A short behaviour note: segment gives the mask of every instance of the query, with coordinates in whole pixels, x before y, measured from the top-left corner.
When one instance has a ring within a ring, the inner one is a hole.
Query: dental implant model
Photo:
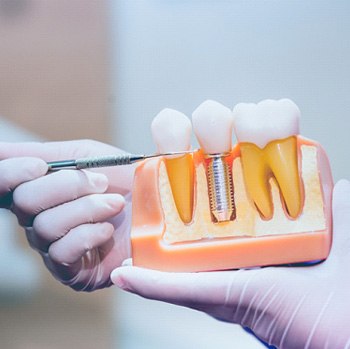
[[[238,104],[233,111],[214,101],[206,101],[195,110],[192,117],[194,132],[197,136],[201,149],[183,157],[150,159],[141,163],[136,170],[133,191],[133,210],[131,235],[133,265],[160,270],[184,272],[218,270],[314,261],[327,258],[330,249],[332,228],[331,203],[333,183],[328,159],[322,147],[316,142],[302,137],[299,133],[300,112],[296,104],[287,99],[277,100],[266,100],[256,104]],[[159,151],[181,151],[190,149],[191,126],[186,116],[174,110],[164,109],[155,119],[152,125],[152,132]],[[232,127],[239,142],[232,147],[231,142]]]
[[[233,220],[235,217],[234,192],[230,158],[232,146],[232,136],[233,120],[232,111],[228,108],[215,101],[207,100],[200,105],[192,114],[192,119],[194,131],[206,158],[206,170],[211,214],[214,222],[225,222]]]

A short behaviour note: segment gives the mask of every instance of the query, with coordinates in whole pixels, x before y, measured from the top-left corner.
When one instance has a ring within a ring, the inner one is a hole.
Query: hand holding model
[[[186,306],[206,312],[218,319],[241,324],[252,329],[259,338],[280,347],[294,348],[315,348],[323,344],[338,348],[350,345],[346,318],[349,311],[344,304],[350,285],[341,279],[347,260],[347,216],[350,205],[345,202],[350,192],[350,183],[340,182],[334,193],[334,229],[335,239],[332,254],[326,262],[312,267],[272,267],[248,270],[190,273],[182,271],[217,270],[286,263],[326,258],[329,252],[331,221],[330,209],[332,181],[326,156],[319,145],[298,136],[299,110],[293,102],[285,99],[278,101],[267,100],[255,105],[240,105],[236,107],[235,129],[239,144],[230,153],[232,121],[230,109],[212,101],[204,102],[193,114],[194,127],[203,151],[188,155],[148,161],[138,167],[133,188],[133,223],[130,216],[131,189],[134,173],[134,167],[100,169],[93,171],[65,170],[47,175],[47,161],[92,156],[115,154],[119,150],[101,143],[81,141],[41,144],[0,144],[0,205],[12,210],[25,228],[29,242],[42,256],[46,265],[57,279],[77,290],[89,291],[110,285],[110,272],[131,256],[129,232],[131,228],[134,265],[164,270],[175,270],[181,273],[168,273],[126,266],[113,272],[111,278],[120,287],[147,297]],[[156,118],[151,128],[159,150],[187,150],[190,146],[190,123],[183,114],[166,108]],[[221,149],[212,149],[223,132],[227,138],[220,140]],[[222,123],[218,123],[213,114],[220,115]],[[217,135],[223,124],[229,125]],[[220,189],[224,180],[226,192]],[[17,158],[30,155],[36,158]],[[214,141],[210,146],[208,136]]]
[[[322,347],[345,348],[350,346],[349,307],[347,299],[350,288],[350,283],[345,277],[350,259],[349,233],[350,227],[350,182],[342,181],[335,187],[333,199],[334,237],[332,253],[325,262],[314,265],[295,265],[222,271],[183,273],[187,270],[218,270],[229,267],[221,261],[227,257],[228,263],[244,263],[248,266],[272,264],[285,253],[288,264],[301,250],[305,254],[293,262],[312,261],[309,237],[319,236],[320,240],[311,240],[312,249],[315,242],[319,243],[320,259],[326,258],[330,241],[332,180],[324,153],[315,143],[304,143],[298,136],[299,109],[289,100],[272,101],[268,100],[256,104],[239,104],[234,110],[234,125],[240,148],[239,155],[243,170],[244,186],[239,180],[238,172],[233,171],[237,214],[235,222],[221,222],[217,227],[215,221],[200,225],[204,237],[198,237],[190,228],[202,219],[201,213],[209,210],[209,204],[202,208],[198,189],[194,218],[190,225],[180,225],[179,218],[175,219],[166,206],[169,200],[163,189],[164,181],[159,170],[159,192],[161,200],[155,202],[153,207],[162,209],[166,218],[150,222],[160,233],[151,234],[137,219],[131,233],[133,248],[133,266],[127,261],[111,275],[113,282],[121,288],[147,298],[159,300],[200,310],[220,320],[240,324],[252,330],[259,339],[280,348],[318,348]],[[205,102],[195,111],[193,117],[195,132],[203,149],[215,132],[218,122],[207,117],[207,111],[215,107],[215,115],[220,115],[225,110],[212,102]],[[237,231],[230,243],[230,235],[216,240],[215,231],[231,225],[230,234],[234,233],[241,214],[243,224],[250,221],[249,209],[256,210],[254,221],[258,229],[249,235],[247,229]],[[173,244],[164,238],[173,225],[178,240]],[[242,203],[255,202],[248,210],[240,201],[239,197],[245,187],[249,195]],[[278,183],[277,195],[271,195],[271,177]],[[148,249],[153,248],[151,257],[149,250],[139,248],[141,239],[148,242]],[[234,247],[228,256],[224,255],[224,244]],[[195,120],[200,116],[205,127],[199,130]],[[149,165],[136,173],[136,185],[140,183],[139,178]],[[306,157],[309,150],[318,152],[319,157]],[[200,185],[199,168],[196,164],[197,189]],[[250,248],[240,249],[245,241],[251,243]],[[223,153],[224,148],[207,153]],[[268,228],[264,237],[262,231],[265,224]],[[213,246],[206,255],[206,249],[212,242]],[[266,264],[254,264],[259,258]],[[134,193],[137,209],[138,192]],[[282,238],[286,238],[286,245],[280,243]],[[292,248],[291,239],[295,239],[296,243]],[[165,271],[181,271],[173,274]],[[200,259],[202,251],[206,258]],[[312,197],[318,190],[320,195]],[[278,207],[283,199],[283,207]],[[151,189],[158,190],[155,184]]]
[[[350,260],[350,182],[342,180],[334,187],[333,202],[333,243],[331,253],[327,260],[317,265],[309,266],[300,266],[268,267],[249,270],[191,273],[170,273],[129,266],[120,267],[113,272],[111,277],[114,283],[124,290],[149,298],[188,307],[202,311],[220,320],[240,324],[251,329],[258,338],[279,348],[327,348],[341,349],[350,347],[350,327],[349,323],[350,305],[348,301],[350,282],[347,276]]]
[[[133,166],[107,168],[91,171],[64,170],[47,174],[48,167],[45,161],[113,154],[120,153],[119,149],[94,141],[70,141],[72,142],[34,143],[0,143],[0,203],[0,207],[10,209],[17,217],[19,222],[25,229],[28,241],[33,248],[39,252],[48,268],[57,279],[76,290],[90,291],[110,285],[110,272],[130,256],[129,230],[131,206],[131,189],[134,170]]]

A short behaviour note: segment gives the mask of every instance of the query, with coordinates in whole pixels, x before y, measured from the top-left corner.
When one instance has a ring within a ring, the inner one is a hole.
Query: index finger
[[[19,185],[42,176],[47,173],[48,169],[46,162],[40,159],[36,158],[24,157],[26,158],[13,158],[0,161],[0,207],[4,208],[8,208],[11,204],[11,196],[14,189]]]

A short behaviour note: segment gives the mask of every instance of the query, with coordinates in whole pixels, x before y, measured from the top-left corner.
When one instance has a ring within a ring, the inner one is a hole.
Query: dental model
[[[133,194],[133,216],[131,236],[133,265],[168,271],[206,271],[322,260],[328,256],[331,242],[331,197],[333,182],[327,157],[320,145],[299,135],[299,125],[300,111],[294,103],[286,98],[278,101],[268,100],[255,104],[238,104],[232,112],[227,108],[214,101],[206,101],[195,110],[192,117],[194,131],[202,148],[192,154],[171,159],[151,159],[142,163],[136,170]],[[152,124],[152,133],[159,151],[178,151],[190,149],[191,126],[186,116],[174,110],[166,109],[157,115]],[[231,147],[232,125],[239,143]]]

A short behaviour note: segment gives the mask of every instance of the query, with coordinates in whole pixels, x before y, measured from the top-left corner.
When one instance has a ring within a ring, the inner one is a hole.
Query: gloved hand
[[[313,349],[326,348],[339,349],[350,348],[350,280],[348,268],[350,264],[350,182],[342,180],[335,186],[333,196],[333,243],[331,253],[327,260],[317,265],[297,267],[270,267],[248,270],[193,273],[170,273],[148,270],[130,266],[124,266],[115,270],[111,276],[113,282],[121,288],[147,298],[159,300],[200,310],[220,320],[240,324],[251,329],[258,338],[279,348],[298,348]]]
[[[111,146],[93,141],[73,141],[69,142],[37,143],[0,143],[0,207],[8,208],[16,215],[20,224],[24,227],[30,245],[40,253],[47,267],[57,279],[77,290],[90,291],[111,285],[110,272],[126,258],[130,256],[130,241],[129,237],[131,205],[131,189],[134,170],[133,166],[113,167],[87,171],[65,170],[47,174],[48,167],[45,161],[61,160],[91,156],[115,154],[122,151]]]

